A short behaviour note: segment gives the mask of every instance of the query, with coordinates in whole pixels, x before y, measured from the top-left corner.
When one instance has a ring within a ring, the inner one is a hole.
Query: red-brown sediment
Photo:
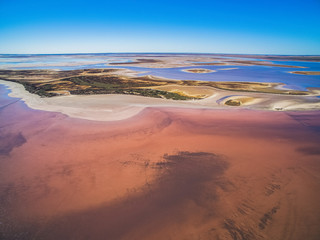
[[[212,239],[316,239],[319,235],[320,214],[319,175],[320,165],[318,148],[320,141],[320,112],[270,112],[243,110],[220,110],[161,108],[148,108],[133,118],[121,121],[105,123],[70,118],[61,114],[31,110],[19,102],[0,109],[1,128],[0,150],[0,212],[1,216],[0,235],[5,239]]]

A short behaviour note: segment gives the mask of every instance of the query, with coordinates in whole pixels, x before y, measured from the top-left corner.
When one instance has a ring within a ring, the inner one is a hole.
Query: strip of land
[[[272,83],[238,82],[216,82],[172,80],[149,76],[137,77],[130,71],[115,69],[88,69],[84,70],[65,71],[39,70],[0,71],[1,84],[8,86],[11,90],[10,96],[20,98],[31,108],[48,111],[60,112],[72,117],[102,121],[112,121],[130,118],[146,108],[151,107],[207,108],[244,108],[264,110],[320,110],[320,101],[318,97],[320,93],[319,89],[311,89],[307,91],[300,91],[281,88],[282,84]]]
[[[288,65],[280,64],[276,64],[271,62],[261,61],[243,60],[239,59],[241,60],[225,60],[217,62],[199,63],[194,63],[197,65],[207,65],[218,66],[222,65],[229,66],[265,66],[274,67],[293,68],[305,68],[307,67]]]
[[[264,59],[267,61],[252,60],[244,59],[240,56],[237,58],[227,58],[216,55],[199,55],[201,56],[193,55],[188,55],[180,56],[176,55],[170,56],[161,56],[163,57],[155,56],[145,56],[129,57],[128,61],[122,62],[110,62],[106,65],[113,66],[131,66],[149,68],[167,68],[184,67],[195,66],[193,67],[202,66],[266,66],[271,67],[294,68],[307,68],[302,66],[296,65],[291,65],[275,63],[266,60],[270,59]],[[269,60],[278,60],[277,58],[272,58]],[[282,58],[278,59],[281,60],[285,60]]]
[[[216,82],[185,80],[175,80],[157,77],[151,75],[141,76],[136,76],[134,71],[123,69],[82,69],[80,70],[63,71],[49,70],[0,70],[0,79],[19,83],[23,85],[28,92],[34,93],[40,96],[49,97],[61,95],[81,95],[104,94],[124,94],[178,100],[189,100],[200,99],[203,97],[196,97],[185,94],[181,94],[177,93],[176,88],[183,88],[186,86],[199,90],[201,96],[201,89],[197,87],[213,88],[222,90],[252,92],[292,95],[309,95],[314,93],[308,91],[304,91],[285,89],[278,87],[284,84],[278,83],[242,82]],[[176,85],[175,91],[161,89],[161,87],[169,85]]]
[[[318,71],[293,71],[289,73],[304,75],[320,75],[320,72]]]
[[[293,56],[287,55],[271,55],[243,54],[212,54],[212,56],[217,56],[222,57],[220,56],[229,57],[249,58],[262,59],[276,61],[296,61],[315,62],[320,62],[320,56],[318,55],[313,55],[315,56],[309,55],[291,55]]]
[[[182,71],[190,73],[208,73],[217,72],[214,70],[199,68],[194,68],[192,69],[183,69]]]

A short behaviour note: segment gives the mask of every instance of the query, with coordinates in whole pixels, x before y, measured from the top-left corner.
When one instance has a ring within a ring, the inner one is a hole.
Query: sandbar
[[[194,68],[190,69],[184,69],[180,71],[191,73],[200,73],[198,74],[208,73],[217,72],[214,70],[199,68]]]
[[[291,71],[290,73],[294,74],[307,75],[320,75],[320,72],[318,71]]]
[[[205,95],[205,99],[195,100],[177,100],[118,94],[82,95],[57,96],[48,98],[29,93],[21,84],[0,80],[0,83],[10,88],[11,92],[8,96],[19,98],[27,104],[30,108],[35,109],[62,113],[70,117],[98,121],[114,121],[128,119],[138,114],[144,109],[152,107],[162,108],[165,107],[199,109],[224,109],[235,106],[229,106],[219,99],[224,99],[228,96],[235,95],[237,99],[251,99],[244,104],[239,104],[238,108],[246,108],[250,109],[279,111],[294,110],[320,110],[320,100],[314,96],[297,96],[274,94],[268,94],[249,92],[236,94],[232,91],[210,88],[204,88],[200,86],[185,87],[183,91],[189,94],[193,94],[201,92]],[[173,90],[178,86],[164,86]]]

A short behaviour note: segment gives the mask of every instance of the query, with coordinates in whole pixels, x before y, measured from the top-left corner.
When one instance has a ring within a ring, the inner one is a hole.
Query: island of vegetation
[[[208,94],[204,94],[204,89],[218,89],[231,91],[282,94],[289,95],[310,95],[309,91],[292,90],[279,88],[280,83],[239,82],[214,82],[186,80],[172,80],[148,75],[144,76],[137,76],[134,74],[128,74],[125,69],[82,69],[80,70],[61,71],[55,70],[0,70],[0,79],[19,83],[23,85],[28,92],[44,97],[49,97],[63,95],[81,95],[104,94],[125,94],[177,100],[187,100],[207,98]]]

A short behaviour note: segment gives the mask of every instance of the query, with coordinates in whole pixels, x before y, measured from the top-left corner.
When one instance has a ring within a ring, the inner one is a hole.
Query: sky
[[[304,55],[320,55],[320,0],[255,0],[249,1],[243,0],[215,1],[199,0],[195,1],[183,0],[163,0],[159,1],[145,0],[86,0],[0,0],[0,53],[5,54],[80,53],[137,52],[176,52],[199,53],[222,53]]]

